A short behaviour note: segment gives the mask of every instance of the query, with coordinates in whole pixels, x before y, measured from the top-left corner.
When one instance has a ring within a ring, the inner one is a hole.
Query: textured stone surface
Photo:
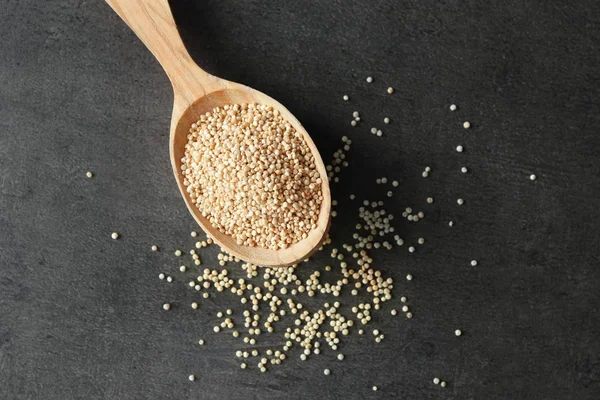
[[[373,322],[387,337],[378,345],[369,337],[351,337],[344,346],[345,361],[337,361],[331,350],[302,363],[295,348],[285,364],[261,376],[254,366],[242,372],[233,354],[240,346],[232,337],[211,333],[215,313],[239,302],[231,296],[205,301],[195,313],[186,305],[195,297],[183,287],[172,250],[191,246],[190,230],[195,226],[179,196],[168,160],[168,132],[172,95],[170,85],[159,64],[103,1],[0,1],[0,399],[435,399],[597,399],[600,391],[598,224],[600,215],[599,2],[588,0],[575,2],[423,0],[325,1],[182,1],[173,9],[185,42],[198,63],[212,73],[256,87],[283,102],[307,126],[327,161],[344,133],[354,141],[350,165],[333,191],[340,203],[331,233],[342,241],[355,223],[355,208],[347,196],[382,197],[386,190],[374,184],[376,176],[402,181],[387,209],[398,215],[406,205],[426,211],[426,219],[415,226],[398,220],[398,229],[408,245],[423,235],[428,241],[412,255],[405,248],[373,254],[380,266],[397,280],[395,307],[401,294],[409,297],[414,319],[388,318],[390,306]],[[365,123],[353,129],[349,124],[352,111],[359,110]],[[158,272],[170,272],[177,281],[171,285],[157,279]],[[435,375],[450,382],[444,390],[430,383]],[[367,133],[371,126],[383,127],[382,139]],[[160,304],[170,300],[175,309],[164,313]],[[433,170],[428,179],[419,177],[426,164]],[[119,242],[109,239],[113,230],[122,233]],[[164,250],[157,254],[148,250],[155,242]],[[193,344],[201,337],[208,343],[201,349]],[[415,277],[409,285],[403,278],[408,271]],[[389,85],[397,89],[391,97],[384,92]],[[452,102],[460,107],[454,114],[447,110]],[[453,150],[459,143],[466,147],[461,155]],[[87,169],[97,174],[93,180],[85,179]],[[464,119],[472,122],[471,130],[462,129]],[[465,176],[458,171],[465,164],[471,170]],[[193,384],[186,379],[192,372],[198,378]],[[341,303],[353,304],[347,292]],[[389,126],[381,122],[386,115],[393,121]],[[314,262],[332,262],[324,256]]]

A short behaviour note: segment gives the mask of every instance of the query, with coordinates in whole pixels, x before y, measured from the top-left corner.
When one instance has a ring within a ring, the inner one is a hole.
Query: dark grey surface
[[[170,285],[156,279],[161,270],[178,276],[172,250],[193,244],[188,232],[195,226],[178,194],[168,159],[168,132],[172,94],[166,75],[141,43],[103,1],[2,1],[0,10],[0,399],[363,399],[596,399],[600,397],[598,228],[600,187],[599,84],[600,4],[596,1],[271,1],[181,1],[174,11],[184,39],[196,61],[210,72],[261,89],[287,105],[308,128],[327,161],[344,133],[354,140],[350,166],[333,192],[342,204],[332,234],[343,241],[356,216],[347,194],[381,198],[385,190],[373,183],[378,175],[401,180],[401,189],[387,206],[397,214],[408,205],[427,211],[426,220],[414,226],[399,220],[398,229],[408,243],[423,235],[428,241],[410,256],[405,248],[373,254],[379,266],[396,279],[396,298],[374,322],[387,336],[380,345],[368,337],[353,336],[342,346],[347,360],[339,363],[331,351],[302,363],[295,348],[286,363],[262,376],[254,367],[242,372],[232,352],[241,346],[230,337],[212,333],[215,312],[239,302],[231,295],[222,304],[210,299],[196,314],[186,306],[193,297],[179,282]],[[398,296],[408,295],[415,318],[389,318],[390,306],[400,308]],[[381,139],[366,133],[386,115],[394,120]],[[349,128],[350,113],[358,108],[366,122],[358,129]],[[450,385],[444,390],[430,383],[434,375],[447,379]],[[177,306],[167,314],[159,305],[170,300]],[[426,164],[434,169],[429,179],[419,177]],[[165,250],[157,255],[148,250],[153,242]],[[109,238],[115,229],[123,235],[117,243]],[[200,336],[208,342],[203,349],[193,344]],[[387,85],[397,88],[393,97],[383,93]],[[473,122],[471,131],[460,128],[464,119]],[[453,114],[446,109],[452,101],[461,107]],[[416,278],[409,284],[402,278],[409,270]],[[83,177],[88,168],[97,174],[92,181]],[[459,155],[452,149],[462,143],[467,151]],[[463,164],[472,170],[465,176],[457,171]],[[456,197],[465,197],[465,206],[457,207]],[[460,339],[452,334],[457,327],[465,332]],[[191,372],[199,378],[193,384],[186,380]],[[469,267],[471,258],[479,259],[479,267]],[[345,92],[352,97],[348,104],[340,100]],[[367,75],[375,76],[373,85],[364,83]],[[429,195],[437,199],[432,206],[424,202]],[[324,255],[316,258],[320,266],[328,260]]]

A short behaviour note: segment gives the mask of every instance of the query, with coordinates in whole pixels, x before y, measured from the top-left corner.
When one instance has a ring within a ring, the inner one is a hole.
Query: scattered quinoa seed
[[[534,180],[538,179],[537,178],[535,174],[531,174],[530,176],[530,180],[534,181]]]
[[[457,199],[457,203],[458,205],[462,205],[464,204],[464,200],[462,198],[458,198],[460,199]]]
[[[458,145],[456,148],[456,151],[460,153],[461,152],[463,152],[463,147],[462,145]]]
[[[155,252],[158,251],[158,247],[156,245],[152,245],[151,248],[151,250]]]
[[[373,82],[373,78],[370,76],[366,78],[366,80],[368,83],[372,83]]]
[[[171,306],[169,303],[164,303],[163,305],[163,309],[166,310],[170,310]]]
[[[324,369],[324,375],[330,375],[330,370],[328,369]]]
[[[440,383],[440,379],[436,377],[433,379],[433,383],[437,385]]]
[[[349,96],[348,95],[344,95],[343,98],[344,101],[348,101],[349,100]]]
[[[458,330],[455,330],[455,334],[457,337],[462,335],[462,331],[460,329],[456,329]]]
[[[471,266],[476,266],[478,265],[478,261],[476,260],[472,260],[471,262]]]
[[[463,127],[466,129],[470,128],[471,125],[470,122],[466,121],[463,123]]]
[[[182,255],[182,251],[178,249],[174,252],[175,256],[180,257]]]
[[[462,167],[461,170],[462,173],[467,173],[468,171],[469,170],[465,167]]]
[[[388,94],[392,94],[394,91],[395,90],[391,87],[388,87],[387,92]]]
[[[193,375],[189,375],[188,379],[190,380],[188,381],[193,381],[191,382],[195,381],[195,375],[191,374]]]
[[[455,111],[457,108],[458,107],[454,104],[451,104],[449,108],[451,111]]]
[[[407,280],[410,281],[414,278],[413,277],[411,274],[408,274],[406,277]]]
[[[92,178],[93,177],[93,173],[91,171],[87,171],[86,173],[86,177],[88,178]]]
[[[441,387],[446,387],[446,382],[445,381],[441,381],[440,384]]]

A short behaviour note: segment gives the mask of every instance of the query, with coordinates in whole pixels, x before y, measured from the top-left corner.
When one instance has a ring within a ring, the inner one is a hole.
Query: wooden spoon
[[[305,259],[318,249],[323,241],[329,228],[331,203],[327,173],[317,148],[308,134],[297,119],[280,103],[263,93],[245,86],[213,76],[203,70],[192,60],[184,46],[177,29],[167,0],[108,0],[106,1],[137,35],[158,60],[170,79],[174,92],[174,102],[170,132],[170,157],[177,184],[188,209],[200,226],[227,252],[241,259],[258,265],[271,266],[285,266],[294,264]],[[215,108],[230,104],[241,104],[252,103],[269,105],[280,111],[282,115],[297,131],[301,132],[314,157],[317,170],[321,177],[323,198],[316,228],[311,231],[306,239],[280,250],[272,250],[238,245],[234,239],[214,228],[191,201],[184,185],[180,167],[188,134],[192,124],[198,120],[199,116]]]

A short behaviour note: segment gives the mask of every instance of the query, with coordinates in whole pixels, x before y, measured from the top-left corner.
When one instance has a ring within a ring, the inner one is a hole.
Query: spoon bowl
[[[113,9],[139,37],[160,62],[171,81],[174,91],[174,102],[170,133],[170,158],[177,184],[188,209],[196,221],[209,236],[226,251],[230,254],[251,263],[264,266],[288,266],[304,260],[320,247],[328,231],[330,222],[331,201],[327,173],[319,153],[313,141],[297,119],[281,104],[264,93],[236,83],[210,75],[195,64],[187,52],[180,38],[173,18],[167,0],[106,0]],[[183,183],[181,164],[191,125],[198,121],[199,117],[217,107],[243,103],[268,105],[278,110],[281,114],[303,137],[314,157],[316,168],[322,180],[321,188],[323,197],[315,230],[311,230],[306,238],[284,249],[274,250],[240,245],[230,236],[213,227],[191,200]]]

